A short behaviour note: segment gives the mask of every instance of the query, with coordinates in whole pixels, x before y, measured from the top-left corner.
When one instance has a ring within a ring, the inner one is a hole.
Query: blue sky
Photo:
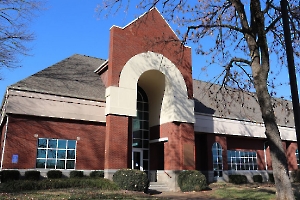
[[[109,30],[113,25],[124,26],[133,20],[138,16],[145,12],[139,9],[130,8],[128,12],[121,11],[107,18],[103,16],[98,17],[95,11],[97,4],[101,3],[101,0],[75,1],[67,0],[61,1],[48,1],[46,10],[42,10],[29,26],[29,29],[34,32],[36,39],[28,45],[33,49],[29,53],[31,56],[20,58],[22,67],[11,70],[2,70],[0,75],[4,78],[0,86],[0,95],[3,96],[7,87],[37,72],[62,60],[74,54],[81,54],[106,59],[108,58]],[[193,79],[210,80],[212,74],[216,72],[216,69],[210,69],[205,73],[201,72],[201,67],[205,65],[206,58],[196,55],[193,50],[192,60],[193,66]],[[282,96],[288,98],[290,95],[288,87],[283,86],[277,90],[278,96]],[[287,72],[283,71],[281,75],[285,82],[288,78]],[[173,29],[177,28],[174,24],[170,24]]]

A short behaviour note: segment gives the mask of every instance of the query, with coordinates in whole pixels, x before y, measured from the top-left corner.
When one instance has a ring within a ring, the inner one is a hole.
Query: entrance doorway
[[[138,149],[133,149],[132,154],[132,169],[135,169],[143,171],[143,161],[142,163],[143,158],[143,154],[142,150]]]

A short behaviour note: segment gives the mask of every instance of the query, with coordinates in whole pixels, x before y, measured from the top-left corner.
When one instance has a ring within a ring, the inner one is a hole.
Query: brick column
[[[164,170],[191,170],[195,169],[195,148],[194,133],[194,129],[193,124],[185,123],[174,122],[161,125],[161,137],[168,137],[168,142],[164,143]]]
[[[128,147],[128,142],[129,120],[130,122],[129,117],[125,116],[108,115],[106,118],[106,127],[105,150],[105,157],[104,168],[105,178],[107,178],[112,179],[112,175],[119,169],[126,168],[128,167],[128,151],[129,145]]]

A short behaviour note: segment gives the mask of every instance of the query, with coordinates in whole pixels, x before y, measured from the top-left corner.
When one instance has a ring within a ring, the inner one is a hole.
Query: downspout
[[[9,119],[7,115],[6,116],[7,118],[5,128],[4,138],[2,150],[1,160],[1,164],[0,168],[2,171],[3,166],[4,154],[5,149],[6,139],[8,127],[8,123]]]
[[[267,160],[266,153],[266,143],[268,142],[264,142],[264,155],[265,165],[265,169],[268,170]]]

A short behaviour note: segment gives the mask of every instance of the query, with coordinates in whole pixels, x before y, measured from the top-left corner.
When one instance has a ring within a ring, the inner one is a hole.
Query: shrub
[[[47,177],[50,179],[55,179],[63,177],[62,176],[62,172],[58,170],[49,170],[47,173]]]
[[[244,184],[248,182],[247,179],[248,178],[244,175],[229,175],[229,181],[230,183],[239,184]]]
[[[148,189],[149,183],[148,178],[146,173],[142,171],[133,169],[119,169],[113,176],[113,181],[122,189],[134,191],[142,191],[146,192]]]
[[[103,178],[104,178],[104,171],[100,170],[96,170],[98,171],[93,171],[90,173],[90,177],[96,178],[100,178],[98,177]]]
[[[300,169],[296,169],[298,170],[294,170],[291,174],[291,178],[292,177],[294,182],[300,182]]]
[[[79,178],[84,176],[83,171],[79,171],[76,170],[72,171],[70,173],[70,178]]]
[[[40,171],[32,170],[28,171],[26,171],[25,174],[25,179],[28,180],[36,180],[36,181],[40,179]]]
[[[262,183],[262,179],[263,180],[261,175],[254,175],[253,177],[253,181],[257,183]]]
[[[269,182],[274,183],[275,183],[275,182],[274,178],[273,173],[268,173],[269,178]]]
[[[46,179],[38,181],[27,180],[11,181],[0,185],[1,187],[1,192],[14,192],[26,190],[42,190],[60,188],[72,188],[70,187],[79,188],[96,188],[102,190],[117,190],[119,189],[117,185],[111,181],[107,179],[100,179],[80,178],[75,178],[71,179]]]
[[[206,188],[207,186],[206,178],[201,172],[194,170],[188,170],[184,171],[181,171],[178,176],[178,184],[182,192],[191,191],[200,191]]]
[[[20,172],[17,170],[4,170],[2,171],[1,172],[1,182],[13,181],[14,180],[19,180],[20,176]]]

